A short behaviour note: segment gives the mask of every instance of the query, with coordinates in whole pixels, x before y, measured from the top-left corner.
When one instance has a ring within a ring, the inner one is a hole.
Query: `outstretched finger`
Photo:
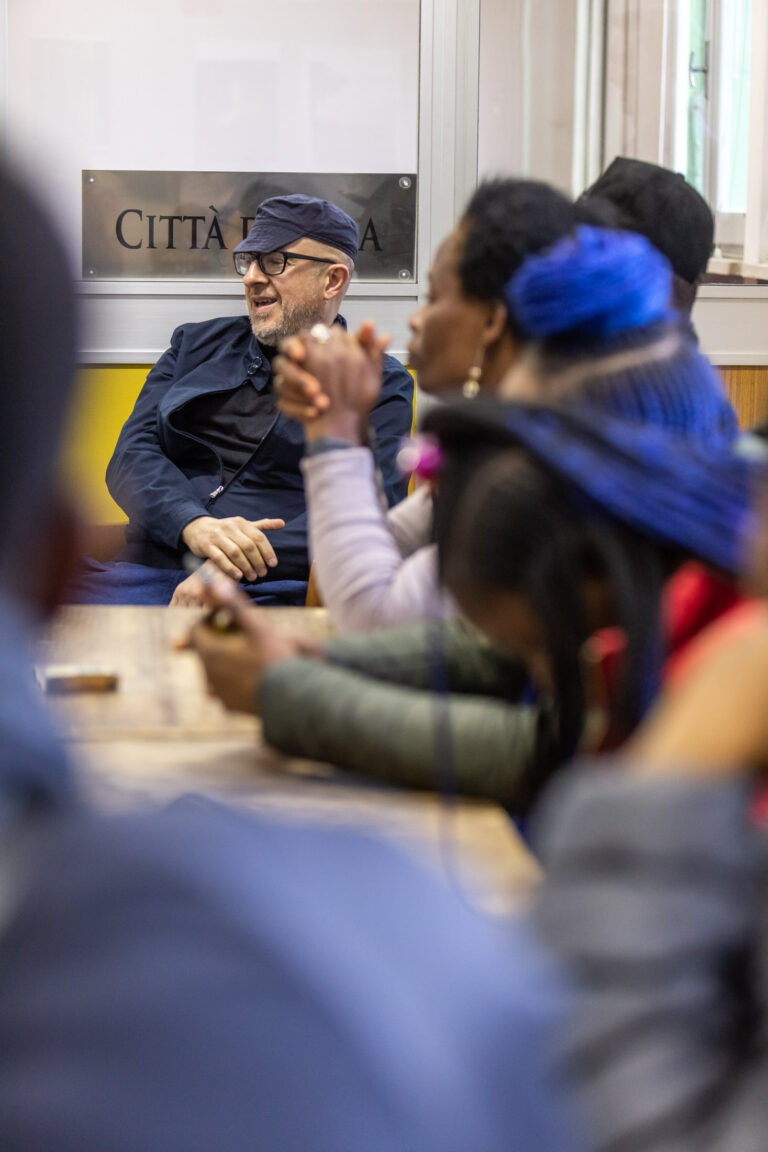
[[[356,334],[356,338],[360,346],[369,358],[376,360],[386,351],[391,339],[390,334],[377,335],[374,323],[370,320],[366,320],[360,326]]]
[[[257,528],[250,526],[248,530],[248,544],[244,547],[259,575],[263,577],[267,571],[266,566],[273,567],[277,566],[277,556],[267,536]]]
[[[376,338],[376,329],[373,320],[366,320],[361,323],[355,334],[357,340],[361,347],[367,351],[371,347],[375,344]]]

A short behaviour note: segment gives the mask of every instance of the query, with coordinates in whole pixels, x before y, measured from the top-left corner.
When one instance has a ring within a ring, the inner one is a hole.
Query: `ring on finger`
[[[310,335],[319,343],[324,344],[330,340],[331,333],[329,327],[323,323],[316,323],[310,330]]]

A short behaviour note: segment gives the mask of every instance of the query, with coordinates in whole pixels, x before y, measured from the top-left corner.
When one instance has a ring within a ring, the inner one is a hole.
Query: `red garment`
[[[764,603],[744,597],[728,578],[716,574],[697,562],[688,562],[678,569],[666,583],[663,594],[662,619],[666,657],[662,672],[663,683],[670,683],[680,679],[702,655],[709,653],[726,633],[726,621],[737,621],[743,613],[745,618]],[[618,731],[607,722],[611,712],[610,702],[615,696],[625,644],[623,632],[615,627],[598,630],[587,643],[584,652],[585,674],[590,683],[589,695],[596,701],[589,717],[586,737],[590,751],[604,752],[615,749],[625,741],[627,733]]]
[[[665,585],[663,607],[663,622],[667,655],[662,676],[665,685],[678,683],[701,662],[710,659],[721,645],[736,634],[751,630],[768,609],[764,600],[743,596],[730,580],[713,573],[698,563],[690,562],[678,570]],[[603,629],[589,641],[591,654],[598,656],[601,672],[600,706],[604,707],[618,678],[620,657],[624,644],[621,629]],[[768,787],[762,787],[756,794],[752,807],[753,820],[762,826],[768,826]],[[624,742],[604,726],[597,751],[607,751]]]
[[[743,596],[730,579],[717,575],[694,561],[681,566],[664,587],[663,618],[666,656],[663,672],[663,681],[669,684],[679,679],[700,657],[699,653],[711,651],[718,636],[726,634],[725,621],[739,618],[745,606],[751,612],[756,604],[763,603]]]

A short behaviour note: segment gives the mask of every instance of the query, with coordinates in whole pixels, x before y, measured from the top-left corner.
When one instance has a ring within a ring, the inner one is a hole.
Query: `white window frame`
[[[673,6],[668,0],[655,4],[626,0],[608,0],[606,55],[614,61],[607,75],[604,132],[604,162],[609,163],[615,155],[627,155],[668,166],[673,165],[673,88],[668,61],[674,60],[676,31]],[[693,316],[703,349],[717,365],[768,366],[768,344],[766,318],[768,288],[759,286],[707,285],[700,288]],[[768,194],[763,182],[763,160],[766,148],[765,135],[768,124],[766,70],[768,63],[768,0],[753,0],[750,108],[750,158],[744,259],[738,262],[712,258],[708,267],[711,273],[768,277],[768,246],[760,225],[768,208]]]

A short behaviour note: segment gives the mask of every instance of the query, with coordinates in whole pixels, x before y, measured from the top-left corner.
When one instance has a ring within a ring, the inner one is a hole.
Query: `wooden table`
[[[206,694],[201,667],[194,653],[174,650],[174,640],[185,633],[200,613],[193,608],[65,607],[53,622],[37,653],[38,663],[81,663],[110,665],[119,675],[118,691],[50,698],[89,790],[97,803],[110,807],[156,804],[192,790],[213,793],[289,820],[304,819],[366,828],[396,840],[407,849],[448,871],[453,882],[487,910],[503,913],[519,905],[538,878],[538,868],[501,809],[490,803],[463,801],[447,804],[431,794],[410,792],[369,783],[320,763],[284,758],[262,742],[260,722],[254,717],[230,713]],[[278,628],[324,638],[331,630],[323,609],[264,609]]]

